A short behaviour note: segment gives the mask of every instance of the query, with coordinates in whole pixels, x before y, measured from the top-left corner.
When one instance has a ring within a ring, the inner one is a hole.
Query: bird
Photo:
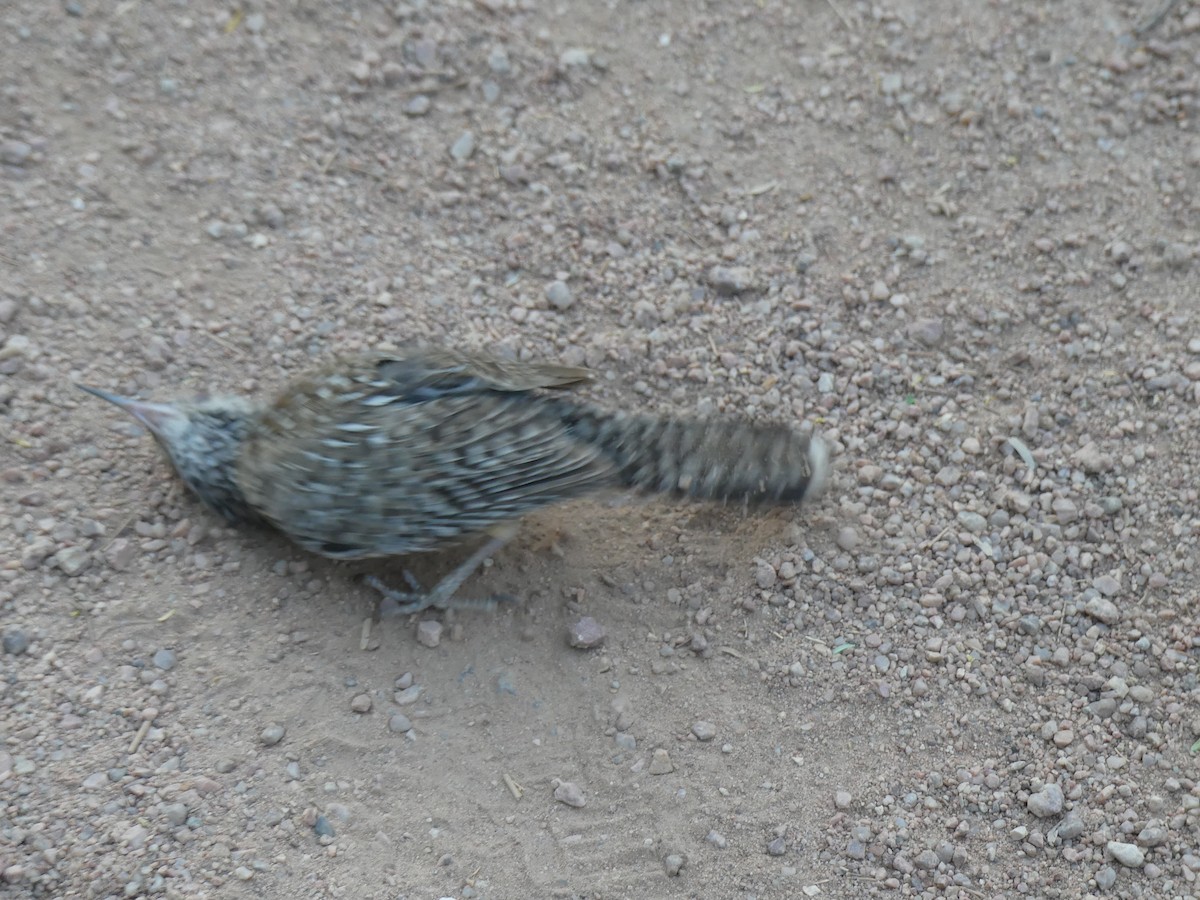
[[[459,588],[484,561],[515,537],[519,518],[534,510],[604,489],[623,489],[753,505],[784,505],[812,499],[824,489],[831,469],[826,443],[783,424],[758,423],[732,417],[691,419],[606,409],[569,392],[594,378],[589,369],[546,362],[510,360],[480,352],[433,346],[413,346],[390,352],[376,350],[336,358],[286,385],[272,401],[259,401],[239,396],[215,396],[169,403],[136,400],[80,383],[75,386],[123,409],[148,428],[184,483],[201,501],[232,524],[266,523],[306,550],[336,560],[368,560],[438,551],[482,535],[488,540],[428,591],[406,571],[409,590],[393,589],[371,575],[366,582],[379,591],[375,619],[385,598],[395,602],[398,613],[496,605],[497,596],[480,600],[456,597]]]

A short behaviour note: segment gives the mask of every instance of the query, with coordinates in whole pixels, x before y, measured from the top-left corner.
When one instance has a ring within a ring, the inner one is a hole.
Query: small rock
[[[1093,582],[1093,587],[1106,597],[1111,597],[1117,594],[1120,590],[1121,585],[1118,579],[1109,574],[1098,576]]]
[[[54,561],[62,572],[69,577],[77,576],[87,568],[91,560],[90,554],[81,547],[67,547],[57,552],[54,556]]]
[[[747,291],[753,286],[754,280],[753,272],[747,267],[735,267],[715,266],[710,270],[709,277],[710,284],[722,295],[735,295]]]
[[[434,648],[439,646],[443,625],[436,620],[429,619],[418,622],[416,635],[419,643],[428,648]]]
[[[717,732],[716,728],[712,723],[701,720],[694,723],[691,730],[693,735],[701,742],[708,742],[713,740],[716,736]]]
[[[571,807],[580,808],[586,805],[586,799],[578,785],[572,782],[567,782],[556,780],[556,782],[553,794],[555,800]]]
[[[833,392],[836,386],[833,374],[828,372],[823,372],[818,376],[817,387],[818,394],[828,394]]]
[[[1046,785],[1039,791],[1031,795],[1027,801],[1027,807],[1031,813],[1039,818],[1045,818],[1059,814],[1062,810],[1064,802],[1064,795],[1061,787],[1056,783],[1051,783]]]
[[[1169,834],[1167,829],[1159,825],[1151,823],[1142,829],[1137,836],[1137,841],[1139,845],[1146,847],[1157,847],[1167,842]]]
[[[11,627],[5,630],[2,640],[3,649],[6,654],[15,655],[23,654],[27,649],[30,643],[29,637],[26,631],[18,627]]]
[[[940,485],[946,487],[952,487],[960,482],[962,475],[961,470],[955,466],[949,465],[940,469],[935,476],[935,481]]]
[[[82,783],[83,788],[90,791],[97,790],[109,782],[108,775],[104,772],[95,772],[85,778]]]
[[[603,644],[606,636],[606,629],[591,617],[583,616],[570,627],[568,635],[568,642],[571,647],[582,649],[592,649]]]
[[[564,311],[570,308],[574,303],[574,298],[568,285],[563,280],[556,280],[547,285],[545,292],[546,299],[557,310]]]
[[[1086,825],[1076,812],[1070,812],[1057,827],[1058,836],[1063,840],[1073,840],[1081,836]]]
[[[835,793],[834,800],[835,807],[840,810],[846,810],[852,805],[852,795],[848,792],[843,790]]]
[[[411,730],[413,726],[408,717],[401,713],[396,712],[389,717],[388,726],[389,730],[395,733],[405,733]]]
[[[507,75],[511,70],[511,61],[506,49],[502,46],[496,46],[489,53],[487,61],[489,67],[492,72],[498,75]]]
[[[418,94],[410,99],[403,107],[403,112],[410,117],[418,117],[426,115],[431,110],[432,102],[430,97],[424,94]],[[453,148],[451,152],[453,155]]]
[[[161,810],[165,819],[174,827],[181,827],[186,821],[188,813],[188,808],[184,803],[178,802],[166,804],[162,806]]]
[[[280,743],[285,735],[285,728],[278,724],[273,724],[264,728],[260,735],[260,739],[264,746],[274,746]]]
[[[648,770],[651,775],[661,775],[668,774],[675,771],[668,752],[665,748],[656,748],[653,752],[650,764]]]
[[[468,131],[462,134],[452,145],[449,151],[452,158],[459,162],[464,162],[469,159],[474,154],[476,147],[475,135],[472,132]]]
[[[1106,845],[1106,851],[1109,856],[1124,866],[1132,868],[1139,868],[1144,864],[1145,858],[1144,851],[1135,844],[1113,841],[1109,841]]]
[[[569,48],[561,53],[559,60],[560,66],[564,68],[575,67],[581,67],[589,65],[592,54],[589,49],[575,47],[577,48]]]
[[[941,343],[944,333],[944,321],[940,318],[932,318],[919,320],[910,325],[908,330],[910,335],[920,343],[931,347]]]
[[[964,510],[957,513],[957,519],[960,525],[969,532],[973,534],[981,534],[987,529],[987,521],[980,513]]]
[[[335,831],[326,816],[318,814],[313,824],[314,832],[320,837],[331,837],[335,836]]]
[[[764,562],[758,564],[756,568],[755,580],[757,585],[760,589],[768,589],[775,585],[777,578],[777,571],[770,565]]]
[[[1077,505],[1070,499],[1060,497],[1053,500],[1051,506],[1058,523],[1062,525],[1066,525],[1078,520],[1079,512]]]
[[[140,824],[135,824],[125,831],[119,841],[133,850],[138,850],[144,847],[150,833],[148,829]]]
[[[914,865],[919,869],[926,871],[933,871],[937,869],[940,863],[939,857],[933,850],[925,849],[916,856],[913,860]]]
[[[663,863],[666,874],[670,877],[678,877],[680,874],[685,864],[684,858],[678,854],[670,854],[664,857]]]
[[[0,162],[14,166],[24,166],[29,160],[32,154],[32,146],[24,141],[14,140],[9,140],[0,143]]]
[[[1108,891],[1114,886],[1117,876],[1116,870],[1110,866],[1105,866],[1095,874],[1095,878],[1097,885],[1101,890]]]
[[[1088,474],[1097,474],[1105,471],[1111,467],[1111,461],[1100,452],[1099,448],[1095,442],[1089,442],[1073,454],[1071,458],[1072,462]]]
[[[1111,625],[1116,623],[1120,617],[1119,609],[1112,601],[1100,596],[1095,596],[1087,601],[1084,608],[1084,612],[1091,617],[1105,624]]]
[[[138,548],[133,542],[125,538],[116,538],[104,551],[104,557],[110,567],[118,571],[123,571],[128,568],[138,554]]]
[[[767,852],[770,856],[777,857],[782,856],[786,853],[787,847],[785,837],[779,836],[769,842],[767,846]]]
[[[168,648],[164,648],[157,651],[152,658],[153,665],[163,671],[170,671],[176,664],[176,656],[173,650]]]
[[[843,526],[838,532],[835,540],[839,548],[845,551],[850,552],[856,549],[859,544],[859,537],[855,529],[849,526]]]
[[[397,705],[402,706],[410,705],[418,700],[422,691],[422,685],[411,685],[411,686],[394,694],[394,701]]]
[[[367,693],[359,693],[352,698],[350,705],[352,711],[359,714],[364,714],[371,711],[373,704],[371,696]]]
[[[725,849],[727,845],[727,841],[726,838],[715,830],[710,830],[705,839],[707,842],[718,849]]]

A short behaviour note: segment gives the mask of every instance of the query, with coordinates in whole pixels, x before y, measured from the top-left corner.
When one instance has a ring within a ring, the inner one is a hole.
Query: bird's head
[[[180,477],[205,503],[232,522],[254,518],[236,481],[236,463],[241,446],[260,413],[260,407],[243,398],[230,396],[214,397],[168,404],[134,400],[86,385],[75,385],[82,390],[122,408],[147,428],[167,454]]]

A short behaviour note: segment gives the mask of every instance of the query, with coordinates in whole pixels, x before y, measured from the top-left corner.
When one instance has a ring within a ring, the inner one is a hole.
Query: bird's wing
[[[388,383],[385,389],[397,389],[412,394],[414,399],[428,399],[435,396],[493,391],[514,392],[573,386],[592,379],[592,374],[588,369],[551,363],[515,361],[477,352],[466,353],[443,348],[421,348],[399,353],[376,353],[361,360],[359,367],[367,377]]]
[[[573,497],[613,481],[613,465],[597,446],[576,439],[563,420],[559,401],[530,389],[578,380],[584,371],[561,367],[538,367],[440,352],[432,357],[377,355],[345,360],[320,374],[293,383],[264,414],[239,458],[238,481],[245,495],[272,522],[300,544],[321,554],[344,558],[393,555],[430,549],[545,505]]]

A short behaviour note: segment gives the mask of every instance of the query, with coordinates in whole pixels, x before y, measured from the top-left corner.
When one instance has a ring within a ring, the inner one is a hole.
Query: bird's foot
[[[483,598],[455,598],[452,591],[439,590],[440,584],[431,591],[425,591],[411,574],[405,570],[404,575],[411,589],[407,591],[391,588],[375,576],[368,575],[364,577],[364,582],[380,594],[375,606],[373,621],[380,621],[386,610],[388,616],[397,616],[418,613],[428,609],[451,610],[478,610],[493,611],[499,604],[516,603],[516,598],[508,594],[498,594]]]

